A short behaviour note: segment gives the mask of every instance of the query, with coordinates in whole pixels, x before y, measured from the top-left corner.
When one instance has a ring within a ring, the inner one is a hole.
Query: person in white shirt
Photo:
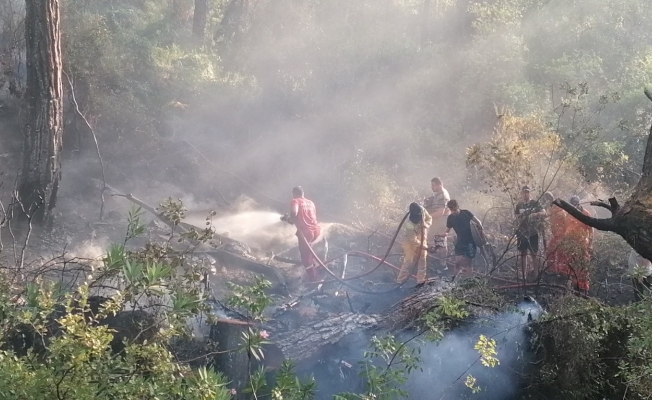
[[[650,294],[652,283],[652,262],[639,255],[636,251],[632,249],[629,256],[628,265],[628,272],[632,279],[634,290],[634,301],[638,302],[646,295]]]
[[[446,204],[451,200],[449,193],[444,187],[442,181],[439,177],[435,177],[431,181],[432,196],[425,199],[423,207],[428,211],[432,219],[432,224],[430,232],[439,238],[445,232],[448,217],[451,213]],[[439,260],[440,266],[446,269],[447,244],[444,238],[435,253]]]

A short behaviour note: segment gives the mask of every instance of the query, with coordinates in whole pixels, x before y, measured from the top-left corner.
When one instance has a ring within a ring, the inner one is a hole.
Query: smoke
[[[94,269],[100,268],[103,264],[102,260],[110,243],[108,238],[104,237],[100,238],[93,238],[81,241],[80,243],[73,245],[72,249],[67,253],[68,259],[77,259],[83,261],[83,263],[90,266]]]
[[[273,211],[251,210],[221,216],[214,218],[205,217],[209,214],[195,211],[186,216],[184,222],[203,229],[208,227],[216,233],[242,242],[259,249],[281,251],[297,245],[296,227],[280,220],[281,214]],[[320,223],[322,230],[322,236],[327,237],[330,229],[338,224],[328,223]]]
[[[420,348],[421,370],[417,369],[410,374],[406,383],[401,387],[409,393],[409,398],[420,399],[499,399],[503,400],[518,399],[522,388],[519,373],[528,367],[529,356],[528,352],[529,344],[527,331],[528,313],[535,320],[542,310],[536,303],[525,302],[518,305],[515,311],[502,313],[498,315],[472,321],[461,327],[448,332],[440,341],[432,342],[414,340],[407,345]],[[333,352],[309,372],[315,375],[319,383],[317,399],[329,399],[335,394],[346,391],[363,390],[364,383],[356,379],[357,371],[353,367],[362,357],[362,353],[369,342],[369,336],[357,332],[349,340],[350,345]],[[478,352],[474,348],[480,335],[495,340],[497,353],[500,364],[492,368],[483,366]],[[476,385],[481,388],[481,392],[473,394],[465,384],[466,377],[470,375],[476,379]],[[413,337],[416,332],[404,332],[396,338],[400,341],[405,341]],[[375,332],[379,337],[382,333]]]
[[[412,398],[449,399],[460,399],[470,395],[470,389],[464,385],[466,377],[470,375],[477,379],[476,385],[482,388],[480,392],[473,395],[473,399],[505,399],[519,398],[519,371],[523,370],[527,360],[528,338],[526,334],[526,326],[529,312],[534,319],[540,314],[540,308],[532,303],[519,304],[517,311],[498,315],[485,322],[480,321],[446,334],[442,340],[434,343],[426,342],[421,345],[421,352],[423,372],[415,371],[410,377],[406,386]],[[479,353],[473,348],[481,334],[496,341],[499,360],[501,364],[492,368],[483,366],[479,360]]]
[[[294,227],[280,220],[281,214],[270,211],[246,211],[244,212],[222,216],[211,220],[193,215],[185,217],[184,222],[199,227],[209,227],[216,233],[248,244],[260,248],[266,248],[272,245],[284,245],[288,246],[296,242],[295,229]]]

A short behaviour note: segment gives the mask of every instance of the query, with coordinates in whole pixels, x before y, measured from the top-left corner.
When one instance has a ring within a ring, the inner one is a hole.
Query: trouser
[[[420,244],[409,242],[407,242],[402,245],[404,253],[403,262],[396,280],[399,284],[407,280],[413,267],[415,261],[417,261],[418,266],[417,271],[417,283],[423,283],[426,279],[426,266],[427,250]]]
[[[437,236],[445,233],[446,229],[446,224],[447,216],[436,216],[438,217],[433,217],[433,221],[430,229],[429,230],[430,234],[436,238],[434,240],[436,245],[441,246],[435,251],[435,255],[438,259],[439,263],[442,267],[446,267],[446,258],[448,255],[447,240],[445,237]]]
[[[575,289],[582,292],[587,292],[590,286],[589,279],[589,266],[591,253],[587,242],[567,238],[556,250],[556,263],[551,269],[555,272],[569,276]]]
[[[634,301],[637,302],[641,301],[645,296],[650,294],[650,292],[652,285],[652,275],[647,277],[640,278],[632,278],[634,289]]]
[[[306,240],[305,241],[299,238],[299,248],[302,264],[306,270],[306,275],[307,281],[312,282],[318,281],[318,272],[317,274],[318,263],[315,259],[310,246],[320,236],[320,230],[319,227],[314,230],[302,230],[301,232]],[[297,231],[297,236],[300,234]]]

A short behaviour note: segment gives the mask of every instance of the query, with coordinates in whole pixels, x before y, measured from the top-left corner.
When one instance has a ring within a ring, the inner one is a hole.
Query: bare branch
[[[642,170],[642,177],[641,179],[652,176],[652,125],[650,128],[650,133],[648,137],[647,141]],[[649,89],[645,88],[644,91],[646,97],[652,101],[652,93]]]
[[[644,88],[644,93],[649,100],[652,101],[652,93],[648,88]]]
[[[567,212],[572,216],[584,224],[599,230],[604,231],[616,232],[616,225],[613,218],[608,218],[604,219],[591,217],[584,214],[579,210],[569,203],[565,201],[560,199],[556,199],[553,204],[561,208]]]
[[[620,209],[620,206],[616,198],[614,197],[612,197],[608,199],[610,205],[613,210],[614,214],[615,213]]]
[[[85,116],[80,110],[75,95],[73,84],[71,79],[67,73],[64,70],[63,73],[66,77],[68,81],[70,89],[71,95],[71,99],[74,106],[76,112],[83,120],[90,131],[92,135],[101,169],[102,180],[103,184],[100,195],[101,199],[101,206],[100,211],[99,220],[102,221],[104,212],[105,202],[104,194],[108,187],[106,181],[105,173],[105,169],[99,146],[96,134],[94,130],[88,120]]]
[[[611,205],[601,200],[597,200],[599,201],[594,201],[590,202],[591,207],[592,206],[605,208],[613,214],[614,213],[613,209]]]

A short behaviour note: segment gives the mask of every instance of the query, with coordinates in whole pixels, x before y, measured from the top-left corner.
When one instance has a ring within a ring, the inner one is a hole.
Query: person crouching
[[[404,239],[402,245],[404,253],[403,263],[396,279],[397,283],[402,283],[407,280],[414,264],[416,262],[418,266],[417,271],[417,284],[422,284],[425,282],[427,273],[426,266],[427,250],[427,232],[432,223],[432,218],[428,212],[420,205],[414,202],[409,205],[409,215],[404,225]]]

